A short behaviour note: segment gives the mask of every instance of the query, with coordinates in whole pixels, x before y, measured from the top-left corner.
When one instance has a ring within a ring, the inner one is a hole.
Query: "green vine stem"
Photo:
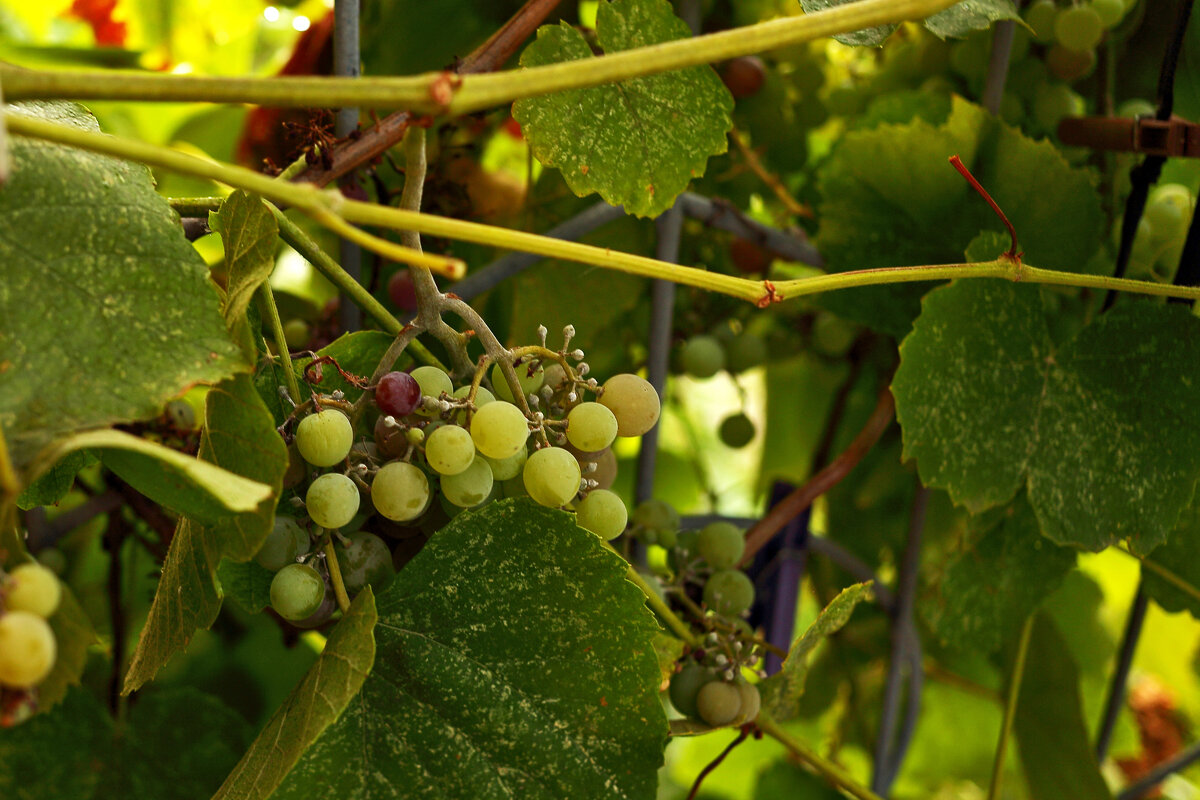
[[[763,733],[775,739],[803,764],[809,767],[830,783],[857,800],[882,800],[881,797],[856,781],[841,767],[826,759],[798,740],[782,727],[763,709],[759,713],[755,723]]]
[[[354,223],[415,232],[593,265],[717,292],[764,306],[787,299],[840,289],[871,285],[965,278],[997,278],[1020,282],[1085,287],[1195,300],[1200,299],[1200,287],[1186,287],[1041,269],[1005,256],[986,262],[857,270],[774,283],[742,278],[523,232],[345,199],[337,190],[321,190],[309,184],[284,183],[240,167],[208,161],[168,148],[36,120],[20,114],[8,114],[9,132],[77,147],[227,184],[316,216],[331,212]],[[333,260],[330,278],[356,298],[382,308],[367,292],[337,282],[352,280]],[[399,323],[385,311],[393,335],[399,331]]]
[[[678,638],[694,649],[700,647],[701,641],[699,637],[695,635],[684,621],[680,619],[643,577],[636,570],[633,566],[629,565],[626,572],[626,578],[640,588],[646,598],[647,603],[656,614],[674,631]]]
[[[343,614],[347,613],[350,607],[350,602],[341,572],[332,537],[330,537],[323,549],[338,605]]]
[[[730,30],[575,61],[497,73],[460,76],[449,72],[432,72],[410,77],[345,79],[304,77],[258,78],[180,76],[138,72],[98,71],[36,71],[0,65],[0,80],[9,102],[26,99],[97,99],[139,101],[190,101],[255,104],[279,107],[368,107],[380,109],[405,108],[421,113],[467,114],[522,99],[565,90],[586,88],[757,53],[874,26],[923,19],[956,4],[957,0],[863,0],[811,14],[782,18]]]
[[[269,282],[264,281],[258,288],[256,292],[261,315],[269,324],[279,357],[283,368],[285,380],[289,391],[294,402],[300,402],[301,396],[298,381],[295,374],[282,324]]]
[[[1014,722],[1020,695],[1032,631],[1036,616],[1036,612],[1027,616],[1021,631],[1006,698],[1002,728],[995,753],[992,773],[986,800],[997,800],[1001,786],[1008,745]]]

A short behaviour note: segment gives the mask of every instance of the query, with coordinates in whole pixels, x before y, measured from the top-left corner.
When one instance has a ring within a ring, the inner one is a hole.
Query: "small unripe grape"
[[[349,418],[338,409],[327,409],[307,416],[299,422],[295,436],[295,442],[301,455],[308,463],[318,467],[330,467],[346,458],[353,443],[353,429]]]
[[[57,577],[51,569],[34,562],[19,565],[10,572],[8,578],[0,589],[0,595],[3,601],[2,606],[11,611],[23,611],[35,614],[43,618],[49,618],[57,608],[61,599],[61,586]]]
[[[417,311],[417,302],[414,281],[408,269],[402,268],[389,278],[387,288],[389,299],[396,308],[406,311]]]
[[[391,552],[386,543],[378,536],[365,532],[358,532],[347,537],[348,544],[335,543],[335,550],[343,582],[348,593],[354,595],[369,584],[377,588],[395,574]]]
[[[742,725],[755,720],[761,708],[761,696],[757,687],[744,680],[738,680],[735,685],[739,692],[741,700],[741,708],[738,715],[733,722],[734,725]]]
[[[544,368],[540,363],[531,368],[529,361],[515,364],[514,369],[523,394],[527,396],[541,388],[544,380]],[[499,399],[512,403],[515,399],[499,364],[494,364],[491,373],[491,380],[495,396]]]
[[[743,332],[730,340],[725,346],[726,364],[729,371],[735,373],[743,372],[763,364],[767,360],[768,352],[767,345],[763,338],[755,333]]]
[[[61,575],[66,570],[67,564],[66,557],[61,550],[52,547],[41,550],[37,554],[37,561],[49,569],[57,575]]]
[[[741,714],[742,696],[736,685],[720,681],[712,681],[701,687],[696,696],[696,711],[701,720],[713,727],[725,726],[733,722]]]
[[[1054,25],[1058,10],[1054,0],[1037,0],[1026,9],[1024,14],[1025,22],[1033,29],[1035,40],[1041,43],[1048,43],[1054,40]]]
[[[576,505],[577,524],[581,527],[587,529],[607,540],[614,539],[624,531],[628,520],[628,512],[621,498],[609,490],[595,489]]]
[[[475,457],[475,445],[471,435],[467,430],[456,425],[446,425],[436,430],[426,441],[426,457],[431,467],[441,475],[454,475],[462,472],[470,466]]]
[[[678,512],[669,504],[662,500],[653,498],[644,501],[636,506],[632,515],[632,520],[635,525],[645,529],[658,531],[665,530],[676,530],[681,522]]]
[[[487,500],[494,486],[494,478],[489,465],[482,456],[477,456],[466,470],[458,474],[443,476],[439,482],[444,498],[454,505],[461,508],[473,508]]]
[[[746,547],[742,532],[730,522],[718,521],[707,525],[699,532],[696,543],[699,555],[714,569],[723,570],[732,567],[742,556]]]
[[[452,393],[453,386],[449,375],[442,370],[431,366],[421,366],[411,371],[411,377],[418,383],[422,396],[439,399],[443,393],[448,394]],[[415,412],[423,416],[433,416],[431,412],[426,411],[419,404]]]
[[[1078,51],[1056,44],[1050,48],[1046,55],[1046,63],[1050,72],[1058,79],[1067,82],[1073,82],[1090,74],[1097,63],[1097,58],[1095,50],[1088,50]]]
[[[310,338],[311,332],[310,326],[304,320],[297,318],[293,318],[283,324],[283,330],[285,342],[288,348],[292,350],[299,350],[304,348],[307,344]]]
[[[53,667],[57,652],[56,641],[52,630],[44,618],[26,611],[10,611],[0,617],[0,685],[16,688],[31,688],[45,679]]]
[[[1170,240],[1184,237],[1191,211],[1193,201],[1189,188],[1180,184],[1169,183],[1157,186],[1149,194],[1145,208],[1143,219],[1150,224],[1155,238],[1162,240]]]
[[[549,447],[534,452],[527,461],[522,473],[525,487],[531,497],[542,506],[559,507],[570,501],[579,492],[581,475],[578,462],[567,450],[557,447]]]
[[[274,527],[264,540],[254,558],[259,565],[271,571],[277,571],[308,551],[310,542],[308,533],[291,516],[277,515],[274,522]]]
[[[428,479],[423,471],[408,462],[395,461],[387,463],[375,474],[371,487],[371,495],[373,506],[385,517],[394,521],[409,521],[421,515],[429,503],[430,489]]]
[[[567,416],[568,426],[566,432],[568,441],[575,447],[584,452],[596,452],[608,447],[616,438],[618,427],[616,417],[608,407],[596,402],[584,402],[571,409]]]
[[[682,366],[686,373],[698,379],[705,379],[711,377],[725,367],[725,352],[719,341],[714,337],[706,335],[698,335],[692,337],[685,343],[680,357]]]
[[[702,687],[715,679],[712,671],[694,662],[689,662],[680,671],[671,677],[668,692],[672,704],[683,716],[697,718],[696,702],[697,695]]]
[[[1099,44],[1104,32],[1104,25],[1100,16],[1091,5],[1077,5],[1064,8],[1058,12],[1054,22],[1055,39],[1065,47],[1079,51],[1094,49]]]
[[[422,394],[421,387],[415,378],[404,372],[394,371],[386,374],[380,379],[374,390],[374,399],[382,414],[399,419],[413,412],[420,403]]]
[[[722,569],[714,572],[704,586],[703,595],[704,603],[711,609],[722,615],[737,616],[748,609],[753,603],[755,593],[753,584],[745,574],[735,569]]]
[[[176,399],[167,403],[165,409],[170,422],[178,431],[194,431],[197,427],[196,411],[190,403],[183,399]]]
[[[657,393],[649,382],[628,372],[609,377],[603,386],[604,391],[597,401],[611,410],[617,420],[618,436],[625,437],[641,436],[650,430],[658,420],[661,409],[661,403]]]
[[[682,530],[678,532],[675,544],[675,549],[685,554],[690,558],[698,555],[698,545],[699,531],[695,530]]]
[[[330,529],[340,528],[350,522],[359,509],[360,497],[358,487],[348,476],[338,473],[327,473],[316,478],[307,490],[305,503],[311,519],[320,527]]]
[[[1091,5],[1099,17],[1105,28],[1111,29],[1117,26],[1125,16],[1126,10],[1125,4],[1123,0],[1091,0]]]
[[[324,598],[315,611],[303,619],[290,621],[294,627],[302,629],[313,629],[321,626],[330,620],[337,609],[336,598],[328,583],[325,588]]]
[[[734,58],[727,62],[720,71],[720,77],[735,99],[742,99],[755,95],[762,87],[766,79],[766,71],[764,63],[759,57],[751,55]]]
[[[314,568],[306,564],[289,564],[277,572],[272,581],[270,588],[271,607],[283,618],[290,621],[300,621],[312,615],[321,605],[325,598],[326,589],[324,580]]]
[[[492,470],[494,479],[498,481],[508,481],[520,475],[528,458],[528,451],[523,447],[513,456],[503,459],[494,459],[484,456]]]
[[[514,456],[525,447],[529,434],[528,422],[521,410],[508,402],[495,402],[486,405],[479,409],[472,418],[470,434],[475,446],[485,456],[495,459],[504,459]]]
[[[730,416],[723,420],[719,428],[719,435],[722,442],[727,446],[735,449],[744,447],[753,440],[756,430],[752,421],[743,413],[739,413]]]

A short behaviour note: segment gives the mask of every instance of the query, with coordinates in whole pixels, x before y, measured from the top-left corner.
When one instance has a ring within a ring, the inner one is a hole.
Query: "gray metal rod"
[[[993,29],[992,46],[987,76],[982,98],[982,104],[992,115],[998,115],[1008,73],[1011,53],[1015,30],[1015,22],[1010,20],[997,23]]]
[[[359,41],[360,7],[359,0],[336,0],[334,9],[333,54],[335,76],[358,77],[360,73],[360,50]],[[346,240],[341,240],[339,244],[339,263],[357,281],[362,282],[362,254],[359,246]],[[359,330],[362,326],[362,315],[359,307],[343,294],[340,299],[339,320],[341,329],[347,332]],[[358,108],[342,108],[337,111],[335,122],[335,134],[339,137],[347,137],[357,128],[359,112]]]
[[[785,232],[751,219],[734,206],[724,201],[711,199],[688,192],[681,195],[678,202],[687,216],[704,222],[707,226],[726,231],[749,240],[787,260],[820,267],[825,265],[819,252],[807,239],[801,231]]]

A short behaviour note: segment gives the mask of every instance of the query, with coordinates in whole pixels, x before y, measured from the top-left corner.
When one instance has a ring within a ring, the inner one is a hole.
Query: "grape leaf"
[[[1019,15],[1012,0],[965,0],[924,20],[923,25],[940,38],[961,37],[974,30],[986,29],[992,22],[1009,19],[1018,19]],[[844,44],[854,46],[879,46],[899,27],[893,24],[870,27],[848,33],[834,35],[834,39]],[[807,14],[857,1],[853,0],[801,0],[801,5]]]
[[[852,585],[844,589],[832,600],[803,634],[793,642],[779,672],[762,681],[759,685],[763,706],[776,720],[785,721],[796,716],[807,674],[809,657],[818,644],[841,629],[848,622],[857,604],[870,597],[871,583],[867,582]]]
[[[820,229],[816,240],[832,273],[852,269],[961,262],[964,249],[984,230],[1003,230],[1001,222],[947,162],[949,155],[958,154],[1006,212],[1018,231],[1028,264],[1082,272],[1098,244],[1103,220],[1099,198],[1088,170],[1072,168],[1048,141],[1036,142],[957,96],[948,119],[938,126],[918,121],[846,133],[818,173]],[[820,303],[840,315],[902,339],[920,311],[920,297],[933,286],[929,282],[849,289],[820,296]]]
[[[249,376],[243,374],[211,390],[206,398],[205,429],[199,456],[226,470],[265,484],[270,491],[266,499],[246,512],[207,523],[182,517],[170,545],[157,591],[125,678],[124,691],[129,694],[151,679],[173,654],[188,644],[195,629],[210,627],[219,610],[221,599],[215,572],[222,558],[243,562],[252,558],[273,526],[274,512],[287,462],[287,450]]]
[[[96,457],[87,451],[75,451],[58,461],[43,474],[24,489],[18,498],[18,506],[24,510],[36,507],[56,504],[64,497],[74,484],[75,477],[80,470],[97,462]]]
[[[0,319],[0,422],[16,465],[24,467],[49,440],[71,432],[158,416],[165,402],[195,383],[217,382],[248,367],[221,322],[218,293],[209,280],[206,264],[183,236],[176,216],[155,190],[144,166],[16,136],[12,141],[13,173],[0,192]],[[96,131],[96,120],[74,104],[34,103],[8,106],[8,112],[32,115]]]
[[[668,725],[657,693],[661,678],[652,640],[658,627],[644,605],[644,597],[624,578],[627,566],[594,535],[577,527],[569,515],[522,500],[505,500],[460,515],[436,534],[378,598],[377,659],[358,697],[309,750],[272,798],[357,800],[401,795],[464,798],[653,797]]]
[[[1059,585],[1075,563],[1076,553],[1068,548],[1055,547],[1042,536],[1035,514],[1024,495],[1013,503],[1000,511],[972,518],[966,547],[947,565],[944,573],[931,582],[936,586],[935,603],[926,609],[932,628],[945,643],[959,651],[992,653],[1011,640],[1030,613]]]
[[[622,205],[629,214],[653,217],[668,209],[692,179],[703,174],[708,157],[727,151],[726,135],[731,127],[732,97],[712,69],[704,65],[582,90],[570,90],[516,101],[512,115],[519,122],[536,159],[561,171],[569,187],[580,197],[596,192],[612,205]],[[612,53],[690,36],[688,26],[674,14],[668,0],[610,0],[599,4],[596,27],[599,49]],[[541,26],[536,39],[521,55],[521,66],[530,67],[596,57],[584,36],[571,25]]]
[[[275,251],[278,240],[278,226],[272,214],[260,197],[238,190],[224,200],[219,211],[210,215],[214,230],[221,234],[228,274],[225,298],[222,311],[227,325],[232,328],[235,321],[243,318],[259,285],[269,278],[275,266]]]
[[[344,371],[365,381],[369,380],[393,340],[392,336],[380,331],[358,331],[345,334],[318,352],[319,356],[331,356]],[[326,394],[339,390],[345,393],[347,399],[352,402],[362,395],[362,390],[344,378],[332,364],[320,364],[321,378],[313,387]],[[293,364],[303,388],[305,368],[313,361],[309,358],[295,359]],[[392,365],[392,369],[402,369],[412,362],[406,355]]]
[[[38,687],[39,712],[44,712],[54,708],[68,694],[68,687],[79,684],[87,662],[88,650],[97,640],[97,634],[90,620],[68,586],[62,584],[62,595],[59,607],[49,620],[57,645],[56,659],[51,672]]]
[[[347,613],[334,628],[319,659],[276,712],[216,793],[212,800],[253,800],[270,796],[305,752],[342,713],[346,706],[357,694],[375,659],[375,642],[372,634],[377,620],[374,597],[368,587],[357,596]]]
[[[94,697],[80,689],[70,692],[54,714],[42,714],[12,729],[0,729],[0,796],[16,798],[60,798],[67,800],[144,797],[159,800],[207,800],[218,780],[231,766],[249,738],[248,726],[244,719],[211,696],[189,689],[149,692],[130,707],[126,720],[115,724]]]
[[[955,502],[975,512],[1007,502],[1025,485],[1044,535],[1055,542],[1097,551],[1124,538],[1141,553],[1163,543],[1190,501],[1200,470],[1200,404],[1200,321],[1180,306],[1139,302],[1111,310],[1060,348],[1050,341],[1038,288],[991,280],[966,280],[935,290],[925,298],[924,311],[901,348],[901,364],[892,383],[907,456],[915,459],[924,484],[947,490]]]
[[[270,588],[274,574],[253,561],[243,562],[224,560],[219,565],[217,573],[223,596],[236,602],[242,609],[251,614],[259,613],[270,604]]]
[[[1177,578],[1194,587],[1200,586],[1200,560],[1196,556],[1200,541],[1200,506],[1194,506],[1183,513],[1179,524],[1166,543],[1152,551],[1148,557],[1153,564],[1164,568]],[[1154,569],[1144,567],[1141,572],[1144,590],[1160,607],[1169,612],[1188,611],[1192,616],[1200,619],[1200,600]]]

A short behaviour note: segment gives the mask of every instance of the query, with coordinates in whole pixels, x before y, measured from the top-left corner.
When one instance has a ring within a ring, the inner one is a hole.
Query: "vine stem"
[[[347,613],[350,607],[350,602],[337,558],[332,537],[325,544],[323,549],[338,605],[343,614]]]
[[[756,723],[761,731],[779,742],[801,762],[815,771],[823,778],[844,792],[857,800],[883,800],[880,796],[856,781],[841,767],[824,758],[795,738],[778,724],[765,709],[759,712]]]
[[[279,356],[283,367],[285,380],[294,402],[300,402],[301,398],[300,390],[293,366],[278,310],[269,283],[265,280],[257,289],[258,300],[261,314],[269,323]]]
[[[1020,282],[1104,289],[1193,300],[1200,299],[1200,287],[1184,287],[1035,268],[1005,255],[987,262],[881,268],[842,272],[780,282],[756,281],[601,248],[488,225],[349,200],[335,190],[321,190],[311,185],[282,182],[240,167],[208,161],[172,149],[33,119],[20,113],[9,113],[6,120],[11,133],[60,143],[230,185],[298,209],[313,217],[330,213],[351,222],[425,234],[546,256],[673,282],[746,300],[764,307],[772,303],[833,290],[871,285],[965,278],[997,278]],[[837,8],[855,8],[873,0]],[[393,333],[401,326],[392,317]]]
[[[461,115],[552,92],[587,88],[752,54],[864,28],[925,18],[955,4],[959,0],[863,0],[811,14],[782,18],[730,30],[584,59],[493,74],[463,75],[442,71],[397,78],[352,78],[290,77],[256,78],[180,76],[151,73],[111,71],[36,71],[0,65],[0,79],[9,102],[25,99],[97,99],[163,102],[172,101],[248,103],[278,107],[340,107],[406,108],[419,113]]]
[[[627,565],[626,578],[637,586],[645,595],[647,603],[655,612],[675,633],[681,640],[694,649],[700,647],[701,639],[693,633],[686,623],[681,620],[642,576],[636,570],[632,565]],[[610,544],[609,549],[616,553]]]
[[[1015,719],[1027,658],[1032,631],[1036,616],[1036,612],[1027,616],[1021,631],[1006,698],[1002,727],[995,754],[992,773],[986,800],[997,800],[1001,786],[1008,745]]]

